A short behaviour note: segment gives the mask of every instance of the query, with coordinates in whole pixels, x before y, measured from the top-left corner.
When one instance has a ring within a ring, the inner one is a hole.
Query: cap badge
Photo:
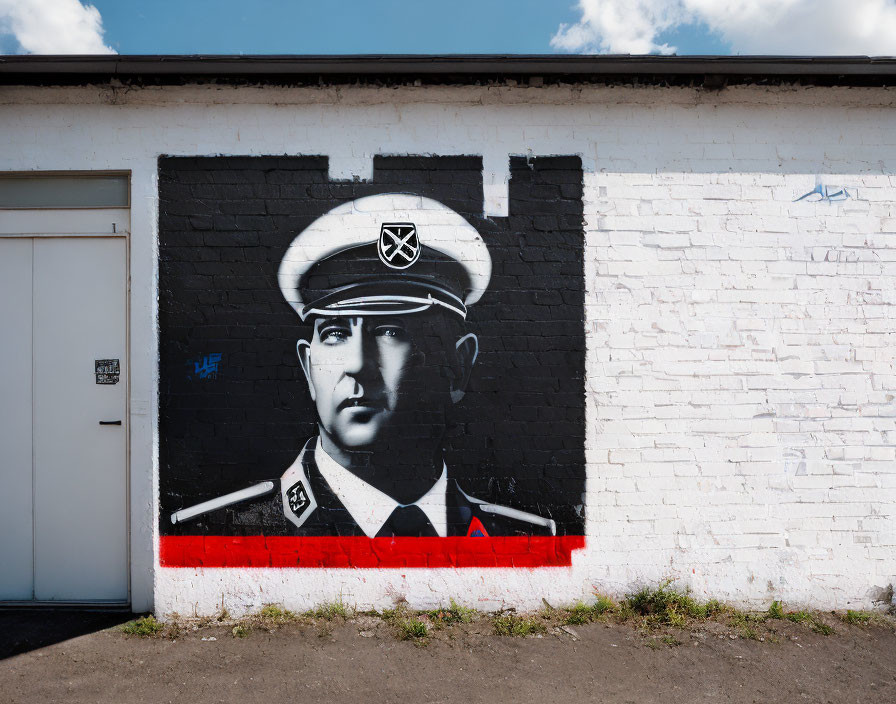
[[[419,258],[421,249],[415,225],[411,223],[382,223],[378,247],[378,253],[381,260],[386,266],[395,269],[406,269],[415,263]]]

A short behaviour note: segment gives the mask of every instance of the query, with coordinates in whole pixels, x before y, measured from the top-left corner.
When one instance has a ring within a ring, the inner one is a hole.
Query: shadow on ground
[[[101,630],[109,627],[127,622],[133,618],[133,614],[121,611],[95,611],[52,609],[0,609],[0,659],[6,658]]]

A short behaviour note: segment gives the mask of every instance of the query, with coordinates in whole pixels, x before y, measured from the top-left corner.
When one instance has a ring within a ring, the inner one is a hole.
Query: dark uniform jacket
[[[269,535],[336,536],[365,536],[364,532],[330,487],[318,469],[314,457],[317,438],[312,438],[306,444],[295,463],[279,480],[262,483],[172,514],[172,523],[181,523],[216,511],[227,510],[231,515],[228,523],[244,528],[258,526],[258,533]],[[554,521],[523,511],[482,501],[468,496],[449,475],[446,492],[447,535],[479,537],[526,535],[555,535],[556,529]],[[427,532],[411,532],[406,535],[435,535]]]

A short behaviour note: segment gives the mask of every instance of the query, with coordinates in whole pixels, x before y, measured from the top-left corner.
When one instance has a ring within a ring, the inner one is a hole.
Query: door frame
[[[0,608],[79,608],[121,610],[129,611],[131,602],[132,563],[131,526],[131,281],[130,171],[48,171],[44,172],[2,172],[0,178],[8,176],[27,176],[32,177],[118,175],[128,177],[128,207],[104,207],[60,208],[51,206],[36,208],[0,208],[0,239],[124,239],[125,243],[125,379],[125,407],[126,427],[124,467],[125,475],[126,582],[127,586],[126,599],[119,601],[97,600],[69,601],[52,601],[28,600],[0,601]]]

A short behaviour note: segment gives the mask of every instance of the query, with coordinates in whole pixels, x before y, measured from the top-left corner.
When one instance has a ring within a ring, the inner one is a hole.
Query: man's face
[[[450,403],[449,355],[454,353],[453,342],[447,341],[452,349],[446,350],[441,336],[435,333],[431,316],[406,315],[402,316],[337,317],[316,319],[311,341],[307,344],[307,354],[303,363],[322,428],[332,442],[347,452],[395,442],[398,450],[403,436],[408,439],[442,432],[445,407]]]

